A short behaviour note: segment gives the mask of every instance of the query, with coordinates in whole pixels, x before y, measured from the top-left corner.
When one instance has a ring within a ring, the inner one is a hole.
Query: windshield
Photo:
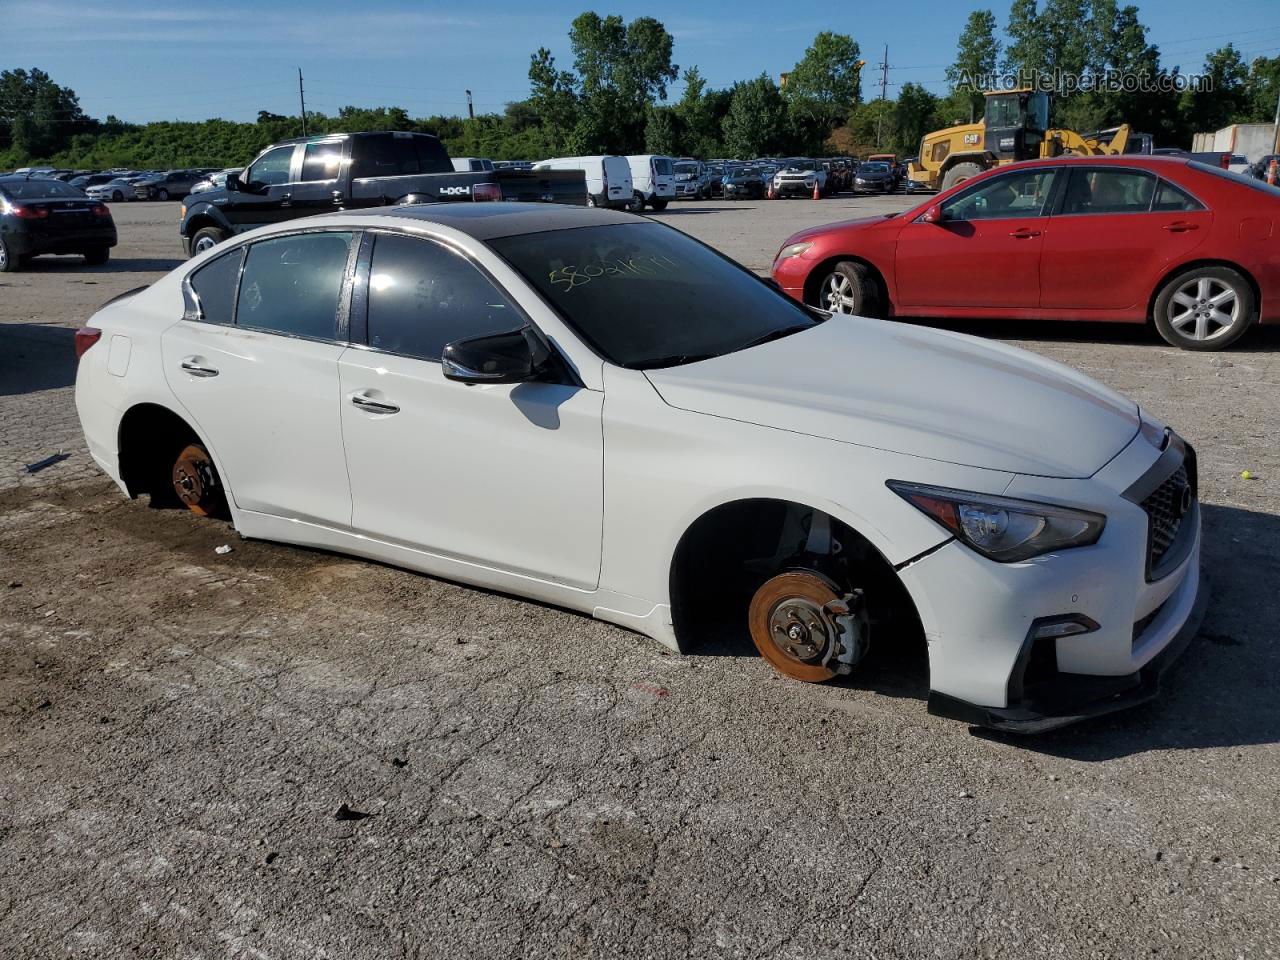
[[[873,174],[887,174],[889,170],[888,164],[876,162],[878,163],[865,163],[860,165],[857,171],[858,175]]]
[[[490,240],[489,244],[532,284],[589,345],[611,363],[636,369],[672,366],[730,353],[756,343],[815,325],[823,321],[733,262],[677,230],[654,222],[595,226],[528,234]]]
[[[39,179],[9,180],[0,181],[0,185],[13,199],[72,198],[84,198],[85,194],[80,190],[62,181]]]
[[[678,174],[687,174],[696,175],[698,171],[697,164],[684,162],[686,163],[675,163],[675,172]]]

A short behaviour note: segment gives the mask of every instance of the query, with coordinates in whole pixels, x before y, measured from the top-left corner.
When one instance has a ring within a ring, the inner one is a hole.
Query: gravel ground
[[[1255,331],[1240,347],[1220,356],[1176,352],[1140,328],[1005,323],[967,327],[1069,363],[1125,392],[1178,428],[1200,450],[1206,559],[1216,594],[1203,630],[1156,704],[1031,740],[988,736],[925,714],[922,679],[905,663],[832,687],[779,680],[758,659],[714,646],[680,658],[640,636],[552,608],[323,553],[240,540],[226,525],[123,500],[88,461],[74,413],[71,333],[100,302],[177,265],[176,204],[116,205],[122,241],[106,268],[55,259],[0,280],[0,956],[20,958],[757,957],[1280,957],[1280,705],[1280,477],[1274,392],[1280,385],[1280,330]],[[674,205],[660,217],[763,271],[785,235],[805,225],[901,208],[902,198]],[[32,475],[23,466],[62,451],[69,457]]]

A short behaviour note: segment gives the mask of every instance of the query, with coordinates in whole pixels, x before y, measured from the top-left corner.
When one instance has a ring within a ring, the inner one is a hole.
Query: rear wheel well
[[[1149,323],[1154,323],[1154,307],[1161,291],[1173,279],[1181,275],[1202,267],[1223,267],[1239,273],[1250,285],[1254,298],[1256,316],[1262,316],[1262,297],[1261,290],[1256,280],[1250,272],[1239,264],[1230,261],[1208,258],[1181,264],[1167,271],[1154,286],[1149,295],[1146,317]]]
[[[176,503],[170,472],[177,454],[189,443],[204,443],[194,429],[181,417],[167,408],[157,404],[145,403],[130,408],[122,418],[119,429],[118,444],[121,477],[131,497],[149,493],[153,506],[167,506]]]
[[[802,568],[815,570],[848,587],[864,589],[873,626],[871,648],[905,655],[913,667],[927,661],[923,629],[913,600],[890,563],[867,539],[849,526],[810,506],[778,499],[746,499],[723,504],[703,514],[683,534],[674,554],[670,575],[672,621],[680,647],[686,650],[704,645],[751,648],[747,618],[752,595],[767,579],[784,570]]]
[[[805,282],[804,291],[804,303],[818,306],[818,292],[823,280],[841,262],[857,263],[865,267],[876,284],[881,315],[892,314],[892,305],[888,294],[886,281],[878,268],[869,261],[859,257],[846,254],[829,257],[810,270]]]

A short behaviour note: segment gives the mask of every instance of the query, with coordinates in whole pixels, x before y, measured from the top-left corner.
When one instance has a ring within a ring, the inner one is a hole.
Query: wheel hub
[[[206,451],[197,445],[190,445],[181,452],[173,467],[172,480],[174,491],[181,502],[196,514],[204,516],[216,511],[219,505],[221,496],[218,479],[213,464]]]
[[[832,580],[814,570],[793,570],[776,575],[762,585],[751,601],[749,621],[752,638],[758,651],[780,673],[807,682],[821,682],[849,672],[868,650],[868,618],[860,589],[843,594]]]
[[[797,598],[784,601],[775,608],[770,619],[770,629],[776,643],[784,653],[796,660],[808,663],[821,662],[833,638],[822,609],[815,603],[806,599]]]

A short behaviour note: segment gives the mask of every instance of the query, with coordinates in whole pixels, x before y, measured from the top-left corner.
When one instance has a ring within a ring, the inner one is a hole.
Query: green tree
[[[787,124],[786,105],[776,83],[763,72],[758,78],[736,84],[733,90],[729,108],[722,125],[724,147],[727,154],[734,157],[747,159],[784,151],[787,140]]]
[[[586,152],[601,150],[632,152],[643,142],[648,107],[666,97],[667,85],[679,77],[679,70],[672,62],[673,39],[660,22],[650,17],[641,17],[627,24],[618,16],[601,17],[593,12],[585,12],[572,22],[569,37],[578,76],[579,110],[571,140],[574,149]]]
[[[860,54],[860,47],[850,36],[827,31],[818,33],[804,55],[787,76],[783,91],[791,114],[800,124],[812,124],[822,129],[823,139],[861,100],[861,69],[864,64]]]
[[[893,134],[891,142],[895,151],[901,155],[914,155],[924,134],[939,127],[938,116],[939,98],[918,84],[909,82],[903,84],[891,114]]]
[[[996,37],[997,20],[991,10],[977,10],[970,14],[958,41],[956,60],[946,69],[946,76],[953,89],[966,95],[971,120],[981,116],[983,109],[983,85],[980,78],[994,74],[999,61],[1000,44]]]
[[[1048,41],[1046,27],[1039,16],[1036,0],[1013,0],[1004,31],[1009,40],[1005,47],[1004,67],[1007,72],[1026,77],[1044,68],[1048,58]]]
[[[1248,79],[1248,103],[1246,107],[1247,119],[1253,122],[1269,122],[1274,120],[1277,108],[1277,101],[1280,96],[1280,55],[1271,58],[1257,57],[1251,62]]]
[[[1207,88],[1200,90],[1189,90],[1183,93],[1179,107],[1192,132],[1206,132],[1216,130],[1249,116],[1249,70],[1233,44],[1229,43],[1206,56],[1202,73],[1207,81]]]
[[[681,146],[681,123],[675,110],[671,107],[655,106],[649,108],[645,131],[645,152],[679,157],[683,152]]]
[[[567,144],[575,125],[579,108],[579,98],[576,79],[571,72],[558,70],[554,58],[548,49],[540,48],[531,58],[529,73],[531,88],[528,103],[540,119],[540,124],[545,140],[551,144],[551,154],[559,153]]]
[[[92,128],[93,124],[82,112],[74,90],[54,83],[48,74],[36,67],[29,71],[22,69],[0,71],[0,147],[9,146],[20,158],[33,158],[47,155],[59,149],[76,134]]]

